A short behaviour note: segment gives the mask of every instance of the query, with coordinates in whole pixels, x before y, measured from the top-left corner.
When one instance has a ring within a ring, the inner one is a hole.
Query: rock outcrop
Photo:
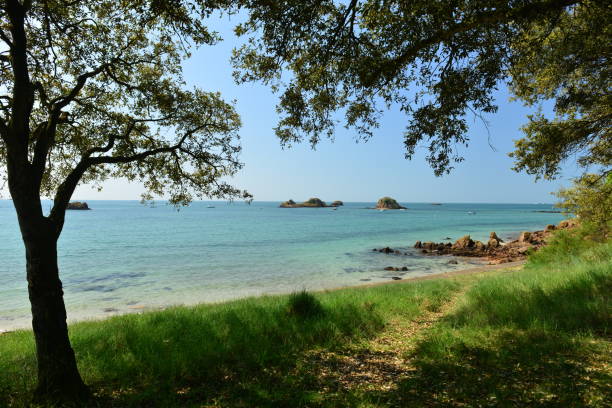
[[[422,242],[418,240],[413,247],[420,249],[422,253],[434,255],[449,255],[473,257],[484,257],[489,259],[491,264],[495,264],[520,260],[525,259],[529,252],[534,251],[545,245],[548,238],[555,230],[576,227],[578,224],[575,219],[561,221],[558,226],[547,225],[545,230],[531,232],[527,231],[522,232],[516,240],[506,243],[498,237],[495,232],[491,232],[487,245],[482,242],[473,240],[467,235],[457,240],[454,244],[446,243]]]
[[[69,210],[91,210],[91,209],[86,202],[81,202],[75,201],[77,202],[71,202],[68,204],[66,209]]]
[[[344,204],[340,201],[335,201],[330,205],[328,205],[323,201],[318,198],[314,197],[302,203],[297,203],[291,199],[280,204],[279,208],[311,208],[332,207],[336,207]]]
[[[390,197],[381,197],[377,202],[376,209],[390,210],[393,209],[406,209],[406,207],[404,207],[398,204],[398,202],[394,199]]]

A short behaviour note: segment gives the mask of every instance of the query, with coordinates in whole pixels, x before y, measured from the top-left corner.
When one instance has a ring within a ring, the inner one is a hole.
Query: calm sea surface
[[[393,275],[406,278],[464,268],[472,261],[460,260],[458,265],[448,265],[449,257],[426,257],[411,248],[416,240],[443,241],[447,236],[454,240],[466,234],[485,241],[492,230],[502,238],[515,235],[522,230],[542,229],[546,224],[557,223],[563,218],[561,214],[536,212],[551,209],[550,205],[534,204],[445,204],[437,206],[426,203],[403,203],[409,211],[382,211],[367,209],[375,203],[347,203],[336,211],[329,208],[280,209],[277,202],[253,202],[250,206],[242,202],[198,202],[178,211],[164,203],[151,208],[134,201],[89,201],[92,211],[69,211],[64,230],[59,242],[59,260],[69,320],[92,318],[178,304],[213,302],[245,296],[289,292],[304,289],[322,289],[390,280]],[[30,321],[23,246],[11,200],[0,202],[0,330],[29,327]],[[371,252],[383,246],[406,249],[410,255],[396,256]],[[409,272],[387,272],[382,269],[387,266],[408,266]]]

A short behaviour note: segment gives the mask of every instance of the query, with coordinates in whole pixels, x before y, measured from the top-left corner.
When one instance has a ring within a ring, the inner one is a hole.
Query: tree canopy
[[[240,169],[238,135],[240,119],[232,104],[224,101],[218,93],[188,88],[182,78],[181,62],[189,56],[193,46],[214,45],[220,38],[204,26],[201,21],[227,2],[122,0],[92,1],[25,1],[7,0],[1,8],[0,97],[0,162],[8,165],[7,178],[12,170],[27,172],[27,189],[56,199],[51,218],[58,217],[79,182],[98,183],[111,177],[124,177],[130,180],[142,180],[149,194],[168,195],[173,203],[185,203],[195,196],[231,197],[245,194],[221,180]],[[12,195],[20,182],[9,177],[9,185]]]
[[[516,169],[549,178],[558,174],[560,162],[575,154],[583,154],[579,164],[610,165],[610,65],[612,8],[608,2],[597,0],[501,0],[447,1],[354,0],[346,1],[320,0],[309,2],[290,0],[275,2],[253,0],[246,2],[251,10],[247,21],[236,29],[237,33],[249,37],[248,42],[235,52],[236,80],[241,81],[262,81],[281,93],[278,109],[282,116],[276,131],[283,143],[290,144],[307,138],[313,146],[323,137],[332,137],[341,112],[344,126],[355,130],[358,140],[371,137],[379,122],[385,107],[396,103],[407,116],[404,144],[407,158],[411,158],[419,145],[428,149],[427,160],[437,176],[449,171],[462,159],[457,147],[468,144],[468,117],[481,117],[497,110],[492,92],[507,83],[517,97],[530,104],[538,104],[549,99],[554,99],[556,118],[549,119],[540,114],[533,115],[525,127],[525,138],[517,142]]]

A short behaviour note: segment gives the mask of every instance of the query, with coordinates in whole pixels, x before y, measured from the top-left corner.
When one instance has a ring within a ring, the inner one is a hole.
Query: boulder
[[[388,254],[390,253],[394,253],[394,250],[389,247],[387,247],[380,249],[379,252]]]
[[[422,244],[421,241],[416,241],[415,246],[414,244],[414,248],[422,248]]]
[[[484,251],[486,248],[485,244],[480,241],[476,241],[474,244],[474,250],[479,251]]]
[[[385,267],[384,270],[387,271],[395,271],[396,269],[396,268],[389,266],[387,267]]]
[[[376,209],[404,209],[407,207],[404,207],[398,204],[396,200],[390,197],[381,197],[377,202]]]
[[[487,247],[490,248],[496,248],[500,246],[500,240],[495,239],[491,238],[490,238],[487,244]]]
[[[400,280],[403,278],[394,276],[390,278],[393,280]]]
[[[568,219],[562,221],[558,224],[558,228],[560,229],[564,229],[576,227],[578,225],[578,221],[575,219]]]
[[[86,202],[80,202],[76,201],[78,202],[71,202],[68,204],[66,209],[69,210],[91,210]]]
[[[456,241],[455,244],[451,247],[454,249],[464,249],[471,248],[474,246],[474,242],[469,235],[466,235]]]
[[[436,249],[437,245],[436,243],[427,241],[429,242],[426,242],[422,243],[422,248],[429,250],[431,250]]]
[[[531,243],[532,239],[532,233],[527,231],[523,231],[519,236],[518,241],[521,243]]]
[[[490,234],[490,238],[488,239],[494,239],[500,242],[505,242],[500,238],[499,238],[495,232],[491,232]]]
[[[547,232],[550,232],[556,230],[556,226],[552,224],[548,224],[545,228],[546,233]]]
[[[339,200],[335,200],[337,201],[332,202],[331,206],[335,207],[342,206],[343,206],[343,202]]]

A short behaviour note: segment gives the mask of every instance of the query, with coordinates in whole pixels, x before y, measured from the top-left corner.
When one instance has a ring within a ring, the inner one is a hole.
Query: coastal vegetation
[[[512,401],[513,406],[606,407],[612,395],[609,387],[612,347],[610,340],[609,294],[612,289],[612,242],[591,242],[591,227],[556,231],[550,244],[529,257],[524,268],[502,269],[452,277],[318,292],[244,299],[220,304],[183,307],[73,324],[70,333],[80,370],[95,395],[95,406],[276,406],[317,407],[474,406]],[[0,335],[0,406],[21,407],[28,406],[36,376],[36,354],[31,331],[19,331]]]

